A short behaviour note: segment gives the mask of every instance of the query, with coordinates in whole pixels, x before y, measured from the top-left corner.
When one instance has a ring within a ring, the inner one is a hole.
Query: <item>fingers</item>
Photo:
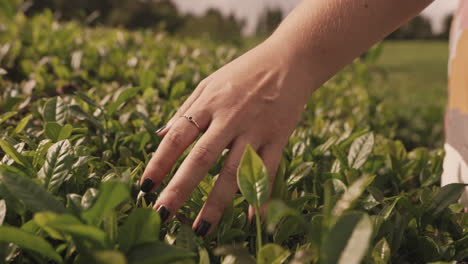
[[[280,163],[284,146],[280,144],[272,144],[274,143],[262,146],[258,153],[262,159],[269,174],[270,184],[268,197],[270,197],[272,190],[277,170]],[[252,220],[255,214],[255,209],[251,206],[249,208],[249,220]],[[265,202],[260,209],[260,214],[263,219],[267,205]]]
[[[221,154],[225,147],[232,139],[232,132],[224,131],[224,126],[213,122],[207,131],[199,140],[195,145],[181,165],[169,183],[160,195],[153,208],[159,211],[169,211],[161,216],[163,222],[172,217],[188,198],[192,192],[216,161]],[[165,138],[170,135],[172,128],[169,133]]]
[[[175,163],[187,148],[189,146],[193,143],[200,133],[196,126],[184,117],[178,117],[173,126],[161,142],[156,151],[153,155],[146,168],[140,181],[141,187],[141,191],[148,192],[152,190],[161,183],[163,179],[171,170]],[[197,121],[201,128],[207,128],[211,119],[210,114],[201,109],[199,110],[195,110],[193,118]]]
[[[208,82],[208,79],[203,79],[198,85],[195,89],[179,108],[174,116],[169,120],[167,124],[160,128],[155,132],[158,136],[164,137],[166,133],[170,130],[169,129],[178,118],[180,116],[181,116],[186,113],[186,112],[198,98],[199,97],[206,86]]]
[[[198,216],[194,222],[192,228],[200,237],[210,233],[213,228],[219,221],[225,208],[231,204],[234,196],[238,189],[237,182],[237,170],[243,153],[248,142],[247,140],[238,139],[233,142],[232,147],[228,155],[212,190]],[[251,146],[255,149],[259,148],[256,146]],[[206,229],[206,223],[210,226]]]

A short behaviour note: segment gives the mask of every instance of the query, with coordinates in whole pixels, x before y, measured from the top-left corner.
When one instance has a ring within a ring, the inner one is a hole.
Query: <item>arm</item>
[[[192,227],[198,235],[203,236],[210,232],[220,219],[224,208],[230,204],[237,190],[236,175],[239,162],[247,144],[251,145],[263,160],[273,183],[283,150],[301,115],[305,103],[312,91],[373,44],[412,17],[429,4],[430,0],[304,0],[284,21],[274,33],[264,42],[218,70],[201,82],[167,125],[158,131],[159,136],[164,137],[146,168],[141,181],[143,193],[154,190],[162,181],[185,150],[204,132],[155,203],[154,209],[161,214],[163,222],[168,221],[183,204],[225,149],[229,151],[218,178],[209,196],[194,222]],[[199,123],[199,128],[184,118],[179,117],[185,114],[192,116]],[[250,218],[254,211],[250,208]]]
[[[428,0],[306,0],[300,3],[285,19],[271,37],[266,41],[273,45],[285,47],[284,54],[287,58],[308,71],[314,73],[314,87],[318,87],[341,69],[366,50],[418,14],[433,1]]]

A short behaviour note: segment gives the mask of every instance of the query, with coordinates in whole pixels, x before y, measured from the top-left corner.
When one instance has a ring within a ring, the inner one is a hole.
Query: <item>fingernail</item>
[[[159,207],[157,211],[159,214],[161,219],[161,223],[164,223],[166,221],[170,214],[170,211],[163,205]]]
[[[156,130],[155,132],[156,134],[162,131],[166,126],[167,125],[163,125],[163,126]]]
[[[210,227],[211,227],[211,223],[207,222],[209,221],[202,220],[201,221],[197,227],[195,231],[195,234],[198,236],[204,237],[207,233]]]
[[[150,178],[146,178],[141,185],[140,190],[146,193],[149,192],[150,192],[154,185],[154,183]]]

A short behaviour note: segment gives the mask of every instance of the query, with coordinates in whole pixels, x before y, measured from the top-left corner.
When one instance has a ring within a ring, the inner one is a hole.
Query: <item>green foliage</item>
[[[301,120],[285,147],[275,181],[271,183],[262,160],[248,145],[237,174],[240,190],[213,232],[206,239],[196,238],[190,227],[207,197],[226,157],[225,152],[173,219],[163,226],[152,207],[156,195],[148,194],[137,199],[139,177],[161,139],[154,134],[155,129],[168,121],[200,81],[216,69],[239,55],[241,50],[200,40],[180,40],[159,32],[101,28],[85,28],[75,23],[58,23],[48,11],[30,19],[18,12],[9,18],[14,21],[3,22],[0,34],[0,73],[0,127],[0,260],[9,263],[354,263],[459,263],[468,257],[468,218],[457,201],[465,186],[458,183],[439,188],[444,152],[437,148],[429,149],[416,144],[410,147],[395,139],[397,135],[416,135],[420,128],[398,126],[399,113],[393,113],[379,90],[371,88],[376,77],[373,66],[380,50],[375,48],[341,72],[310,97]],[[251,204],[257,211],[255,225],[248,220],[247,211]],[[267,206],[264,222],[258,218],[261,205]],[[187,153],[174,166],[175,171]],[[422,127],[432,127],[433,123],[424,123]],[[273,199],[265,203],[270,192]],[[170,176],[161,185],[166,186]]]

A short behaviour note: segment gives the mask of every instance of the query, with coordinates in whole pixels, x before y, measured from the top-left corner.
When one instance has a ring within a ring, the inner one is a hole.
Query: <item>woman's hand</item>
[[[200,132],[196,125],[181,116],[185,114],[192,116],[204,133],[190,152],[156,202],[154,207],[160,214],[164,222],[175,214],[226,148],[230,150],[214,187],[193,225],[197,235],[204,236],[216,225],[222,215],[224,208],[230,204],[238,188],[236,179],[238,165],[247,144],[251,145],[262,158],[273,181],[284,148],[301,115],[305,103],[312,89],[306,70],[295,67],[289,57],[282,54],[278,46],[265,42],[220,69],[201,82],[180,108],[176,114],[158,134],[164,138],[148,164],[141,180],[142,190],[147,192],[152,190],[163,181],[183,152],[194,142]],[[250,218],[254,211],[250,210]]]

